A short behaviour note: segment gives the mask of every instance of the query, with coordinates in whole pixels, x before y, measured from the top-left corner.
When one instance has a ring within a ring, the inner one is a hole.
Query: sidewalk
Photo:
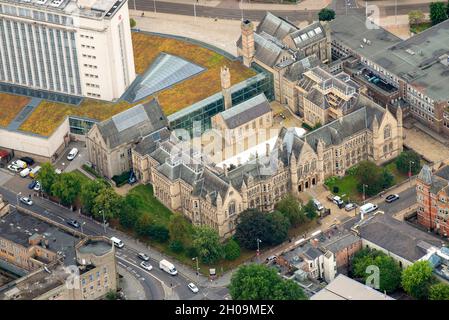
[[[118,265],[118,273],[124,277],[120,279],[119,278],[119,282],[118,286],[123,289],[122,290],[125,295],[126,300],[146,300],[145,292],[143,287],[141,283],[125,269]]]
[[[401,0],[377,0],[373,1],[368,1],[368,5],[375,5],[381,7],[393,6],[398,5],[402,5],[406,3],[402,3],[401,4]],[[433,0],[407,0],[406,2],[407,5],[416,4],[424,4],[434,2]],[[363,0],[357,0],[357,3],[359,7],[365,7],[367,1]]]

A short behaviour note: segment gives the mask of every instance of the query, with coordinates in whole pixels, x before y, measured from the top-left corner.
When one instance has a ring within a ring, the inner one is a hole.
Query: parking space
[[[88,161],[87,150],[85,146],[85,142],[79,141],[71,141],[64,151],[54,164],[55,168],[61,170],[61,172],[70,172],[75,170],[79,168]],[[78,152],[77,156],[73,160],[69,161],[67,157],[69,153],[73,148],[77,148]]]

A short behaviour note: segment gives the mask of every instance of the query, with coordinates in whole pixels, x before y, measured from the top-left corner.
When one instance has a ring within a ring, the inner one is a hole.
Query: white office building
[[[0,0],[0,83],[76,96],[81,96],[110,101],[119,98],[135,78],[134,62],[127,0]]]

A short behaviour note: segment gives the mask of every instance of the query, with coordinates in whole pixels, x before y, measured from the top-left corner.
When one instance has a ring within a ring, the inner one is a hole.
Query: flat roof
[[[374,289],[348,277],[342,274],[340,274],[323,289],[311,297],[310,300],[396,300],[389,296],[382,293]]]
[[[87,242],[80,247],[78,248],[79,252],[83,254],[88,253],[92,253],[96,255],[97,256],[101,256],[111,251],[112,249],[112,243],[109,243],[105,241],[93,240],[87,240]]]
[[[62,251],[65,256],[64,263],[68,265],[73,265],[76,261],[75,248],[75,244],[79,242],[79,238],[76,237],[54,226],[30,215],[15,210],[0,218],[0,237],[1,237],[16,243],[25,247],[29,247],[29,238],[35,234],[40,234],[49,240],[48,249],[56,253]]]
[[[373,24],[367,29],[365,16],[346,15],[337,17],[331,23],[332,37],[347,46],[360,55],[363,56],[406,81],[417,89],[433,99],[445,101],[449,99],[449,85],[447,81],[449,74],[449,67],[438,61],[441,56],[449,53],[448,39],[449,35],[449,19],[426,30],[406,40],[401,39],[383,28]],[[370,44],[365,43],[363,39],[369,40]]]

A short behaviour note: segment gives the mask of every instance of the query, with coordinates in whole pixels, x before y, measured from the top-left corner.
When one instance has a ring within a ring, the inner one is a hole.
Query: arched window
[[[236,210],[236,206],[235,201],[233,201],[229,204],[228,209],[229,215],[231,215],[235,214]]]
[[[384,128],[384,139],[387,139],[391,137],[391,127],[392,126],[388,125]]]

